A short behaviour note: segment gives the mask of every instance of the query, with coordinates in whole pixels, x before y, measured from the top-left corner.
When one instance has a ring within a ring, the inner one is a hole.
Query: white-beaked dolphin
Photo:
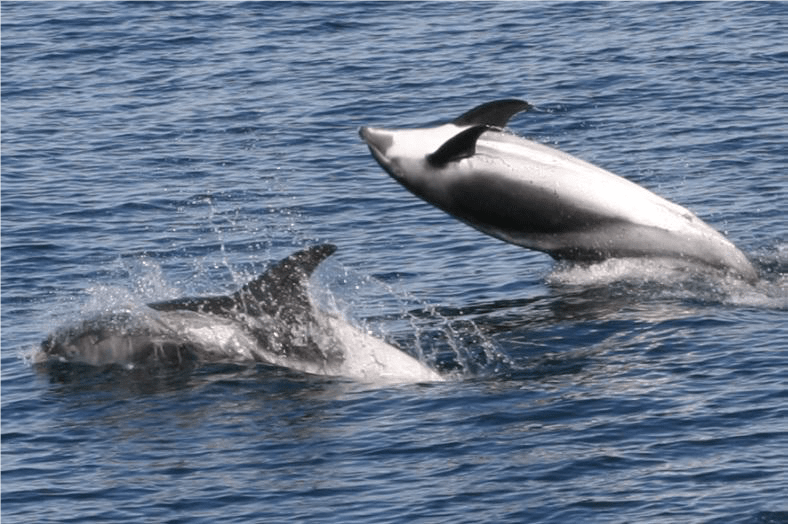
[[[177,366],[194,362],[229,362],[260,361],[309,373],[349,377],[368,382],[407,382],[442,381],[443,377],[415,358],[344,321],[337,315],[326,312],[314,306],[308,292],[309,277],[322,261],[335,251],[335,245],[323,244],[301,250],[271,266],[266,272],[231,295],[210,297],[186,298],[148,304],[145,312],[125,312],[106,314],[56,331],[43,342],[37,361],[44,364],[66,362],[98,366],[120,365],[126,367],[153,365]]]
[[[362,127],[359,132],[377,162],[397,181],[417,196],[481,231],[507,242],[547,253],[557,260],[594,261],[617,257],[665,257],[697,262],[734,273],[750,281],[757,280],[757,272],[746,256],[722,235],[685,208],[673,203],[630,181],[563,152],[504,131],[507,122],[515,114],[531,107],[526,101],[510,99],[490,102],[474,108],[453,121],[436,127],[415,129],[386,129]]]

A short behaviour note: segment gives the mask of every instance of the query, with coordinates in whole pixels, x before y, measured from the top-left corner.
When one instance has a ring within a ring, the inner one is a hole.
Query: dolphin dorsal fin
[[[486,125],[478,125],[462,131],[447,141],[433,153],[427,156],[427,160],[430,165],[437,168],[443,167],[449,163],[463,159],[472,156],[475,152],[476,143],[480,135],[491,128]]]
[[[485,103],[470,110],[465,113],[451,122],[458,126],[472,126],[481,125],[492,126],[501,128],[505,127],[510,118],[516,113],[533,108],[530,104],[522,100],[516,99],[504,99]]]
[[[273,265],[262,275],[246,284],[232,296],[237,303],[242,304],[245,311],[253,314],[259,311],[263,311],[271,315],[284,308],[295,309],[300,311],[309,309],[310,307],[306,284],[309,278],[321,262],[336,251],[336,246],[332,244],[323,244],[304,249],[295,253]]]
[[[271,266],[265,273],[244,285],[240,290],[229,296],[203,297],[178,299],[150,304],[151,308],[160,311],[186,310],[223,315],[232,315],[239,312],[257,316],[264,312],[273,316],[284,309],[299,313],[308,311],[310,307],[306,284],[310,276],[321,262],[336,251],[336,246],[329,244],[322,244],[299,251]]]

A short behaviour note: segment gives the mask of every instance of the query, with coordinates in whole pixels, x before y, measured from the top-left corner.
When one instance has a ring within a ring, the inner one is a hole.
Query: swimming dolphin
[[[411,382],[444,380],[440,375],[413,357],[349,324],[336,315],[322,311],[313,306],[307,288],[309,277],[321,262],[335,251],[335,245],[325,244],[301,250],[273,265],[264,274],[248,283],[232,295],[178,299],[149,304],[143,313],[119,312],[101,316],[55,332],[42,343],[39,362],[64,361],[99,366],[116,364],[131,367],[141,365],[179,365],[190,362],[231,361],[261,361],[314,374],[344,376],[372,382]]]
[[[563,152],[516,136],[502,130],[512,116],[531,107],[527,102],[511,99],[490,102],[474,108],[448,123],[435,127],[416,129],[386,129],[362,127],[359,132],[377,162],[397,181],[414,194],[482,232],[510,243],[545,252],[554,258],[578,261],[596,261],[616,257],[667,257],[702,263],[731,272],[751,281],[757,279],[757,272],[747,257],[727,239],[688,210],[664,199],[639,185]]]

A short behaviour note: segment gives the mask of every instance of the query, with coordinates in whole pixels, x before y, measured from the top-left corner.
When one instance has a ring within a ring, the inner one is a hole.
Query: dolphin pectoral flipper
[[[478,125],[467,129],[459,133],[447,141],[433,153],[427,156],[427,160],[432,167],[440,168],[451,162],[456,161],[475,155],[476,143],[481,134],[491,128],[486,125]]]
[[[454,125],[458,126],[481,125],[492,126],[501,128],[505,127],[510,118],[519,112],[531,109],[533,106],[523,100],[513,99],[504,99],[490,102],[483,104],[472,109],[452,121]]]

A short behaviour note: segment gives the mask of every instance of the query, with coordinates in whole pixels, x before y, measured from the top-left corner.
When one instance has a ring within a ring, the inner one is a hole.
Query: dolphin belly
[[[479,157],[466,160],[467,171],[444,181],[448,204],[444,210],[479,230],[510,243],[545,252],[557,259],[593,261],[616,257],[671,257],[733,271],[751,281],[756,278],[755,269],[745,255],[726,238],[687,209],[668,201],[646,189],[614,174],[548,147],[515,137],[519,150],[502,160],[494,141],[486,142]],[[504,143],[512,144],[512,138],[507,136]]]

